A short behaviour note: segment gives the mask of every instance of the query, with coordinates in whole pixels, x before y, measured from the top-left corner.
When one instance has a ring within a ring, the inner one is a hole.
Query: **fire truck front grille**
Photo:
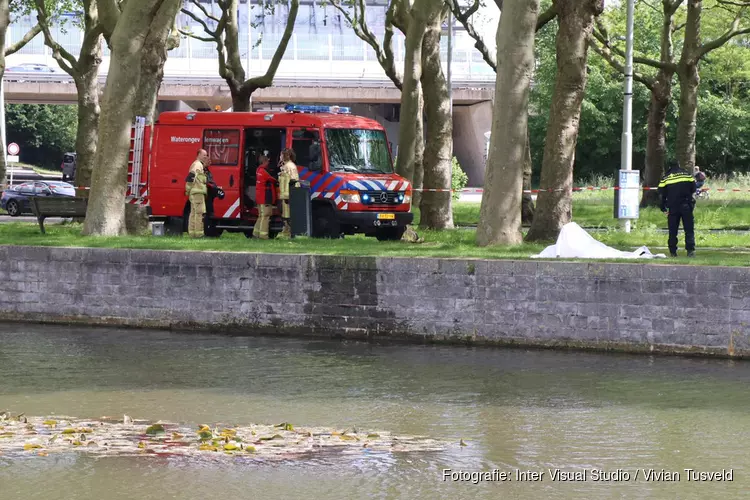
[[[395,205],[400,203],[398,197],[400,193],[395,191],[361,191],[361,198],[365,204],[378,205]]]

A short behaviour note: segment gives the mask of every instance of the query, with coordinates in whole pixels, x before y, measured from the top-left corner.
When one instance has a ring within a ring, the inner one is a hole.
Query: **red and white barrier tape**
[[[575,192],[589,191],[622,190],[638,189],[646,191],[651,190],[658,190],[658,187],[627,187],[627,188],[603,186],[599,187],[595,186],[590,186],[586,187],[574,187],[569,189]],[[553,188],[549,189],[542,189],[524,190],[523,193],[528,194],[534,194],[544,192],[562,192],[568,190],[561,188]],[[750,192],[750,189],[740,189],[736,188],[732,189],[721,188],[717,189],[702,188],[701,191],[734,192]],[[426,192],[454,192],[457,190],[445,189],[413,188],[413,191]],[[459,191],[465,194],[481,194],[484,190],[481,188],[467,188]]]
[[[589,186],[585,187],[573,187],[572,192],[593,191],[619,190],[634,189],[641,189],[645,191],[652,190],[658,190],[658,187],[626,188],[603,186],[599,187],[595,186]],[[721,188],[702,188],[701,191],[732,192],[750,192],[750,188],[746,189],[732,188],[733,189]],[[535,194],[543,192],[561,192],[567,189],[556,188],[554,189],[542,189],[524,190],[523,193],[528,194]],[[422,192],[454,192],[458,190],[446,189],[414,188],[411,190]],[[483,194],[484,188],[465,188],[459,191],[465,194]],[[81,190],[90,190],[90,187],[80,186],[74,188]]]

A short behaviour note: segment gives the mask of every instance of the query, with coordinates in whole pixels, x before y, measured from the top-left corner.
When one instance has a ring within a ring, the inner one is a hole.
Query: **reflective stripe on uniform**
[[[670,174],[661,180],[658,186],[660,188],[667,187],[665,186],[683,182],[693,182],[694,178],[688,174]]]

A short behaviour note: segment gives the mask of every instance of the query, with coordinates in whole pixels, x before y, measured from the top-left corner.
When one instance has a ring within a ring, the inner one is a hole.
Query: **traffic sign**
[[[10,143],[7,148],[7,151],[9,155],[13,156],[18,155],[20,151],[20,146],[16,143]]]
[[[19,161],[19,156],[15,155],[10,155],[6,156],[7,163],[18,163]]]

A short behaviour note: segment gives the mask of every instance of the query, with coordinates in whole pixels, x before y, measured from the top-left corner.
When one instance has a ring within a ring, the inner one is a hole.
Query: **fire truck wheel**
[[[377,230],[376,234],[376,238],[380,241],[396,241],[401,239],[406,229],[405,225],[400,227],[396,227],[384,228]]]
[[[327,205],[316,206],[313,210],[312,236],[316,238],[341,238],[341,232],[340,225],[337,219],[333,208]]]
[[[220,237],[223,233],[223,229],[216,228],[216,222],[211,220],[204,220],[204,233],[206,237],[216,238]]]

